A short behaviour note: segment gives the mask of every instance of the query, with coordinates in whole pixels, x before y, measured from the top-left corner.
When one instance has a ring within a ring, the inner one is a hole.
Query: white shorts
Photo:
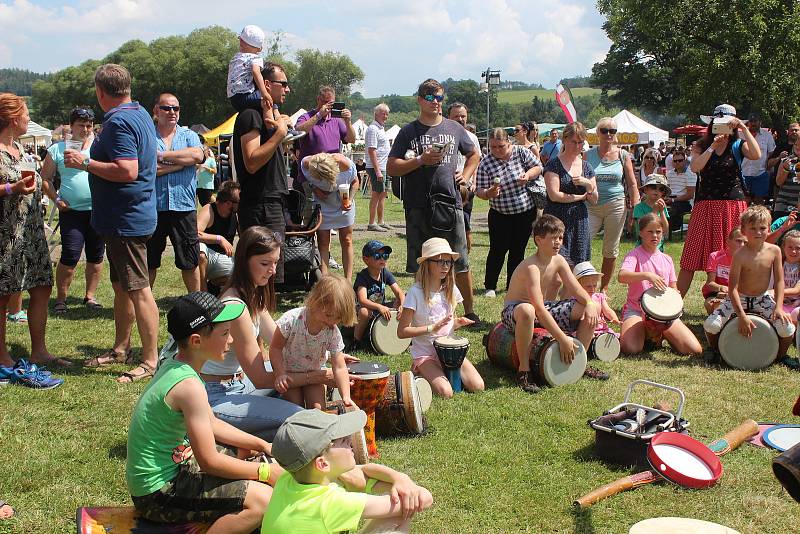
[[[200,242],[200,253],[205,254],[207,261],[206,276],[207,280],[213,280],[219,278],[229,278],[232,274],[234,263],[233,258],[224,254],[221,254],[214,250],[209,248],[207,244]]]
[[[773,298],[770,294],[766,292],[759,296],[754,296],[740,295],[740,301],[745,312],[759,315],[771,321],[777,332],[779,337],[784,338],[791,337],[794,333],[795,329],[794,325],[790,322],[788,324],[778,320],[771,320],[776,304]],[[719,306],[704,322],[704,328],[706,332],[714,335],[719,334],[725,324],[730,318],[735,313],[729,296],[726,297]]]

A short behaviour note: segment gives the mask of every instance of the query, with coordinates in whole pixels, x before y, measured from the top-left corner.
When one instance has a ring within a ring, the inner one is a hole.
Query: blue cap
[[[363,246],[362,251],[362,256],[371,256],[375,253],[383,250],[384,251],[390,253],[392,252],[392,247],[388,246],[377,240],[370,240]]]

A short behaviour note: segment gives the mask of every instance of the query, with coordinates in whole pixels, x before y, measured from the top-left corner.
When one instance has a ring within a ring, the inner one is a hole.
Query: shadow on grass
[[[83,302],[83,298],[68,296],[65,302],[67,309],[65,313],[57,315],[53,313],[53,307],[55,304],[55,299],[51,298],[50,306],[48,312],[48,320],[59,319],[73,321],[80,321],[90,319],[100,319],[113,320],[113,302],[105,303],[101,303],[105,307],[98,309],[91,309],[86,307]]]
[[[571,514],[573,515],[574,523],[574,534],[593,534],[596,532],[592,523],[592,512],[590,508],[581,508],[573,505],[571,509]]]
[[[114,459],[127,460],[127,442],[121,442],[109,448],[108,456],[110,459]]]
[[[513,386],[514,384],[514,373],[511,369],[500,368],[494,365],[488,358],[477,362],[473,362],[476,368],[483,379],[487,390]]]

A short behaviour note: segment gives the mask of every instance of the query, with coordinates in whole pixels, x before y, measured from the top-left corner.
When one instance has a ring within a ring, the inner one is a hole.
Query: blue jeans
[[[274,394],[274,390],[257,390],[247,377],[242,380],[230,380],[219,382],[207,382],[205,386],[210,404],[215,415],[220,419],[243,431],[271,442],[277,430],[286,418],[301,410],[301,407],[290,402],[269,395]]]

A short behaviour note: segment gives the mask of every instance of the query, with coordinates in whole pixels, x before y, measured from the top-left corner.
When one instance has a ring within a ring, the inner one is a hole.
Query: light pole
[[[487,98],[487,105],[486,122],[487,126],[486,131],[488,139],[490,126],[490,97],[492,86],[497,87],[500,85],[500,70],[492,70],[489,66],[481,75],[484,81],[480,85],[480,92],[486,92]]]

